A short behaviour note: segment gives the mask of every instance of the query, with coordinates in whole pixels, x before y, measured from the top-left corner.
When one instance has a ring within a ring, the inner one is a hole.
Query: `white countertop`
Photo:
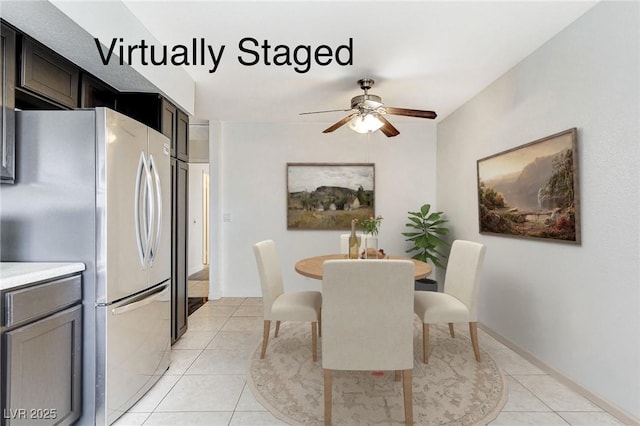
[[[82,263],[52,263],[30,262],[0,262],[0,290],[4,290],[30,283],[50,279],[85,270],[85,265]]]

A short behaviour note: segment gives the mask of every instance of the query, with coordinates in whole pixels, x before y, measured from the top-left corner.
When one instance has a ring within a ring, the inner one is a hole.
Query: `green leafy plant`
[[[375,218],[371,217],[368,219],[359,219],[356,224],[366,233],[375,236],[379,233],[379,228],[381,224],[383,217],[379,215]]]
[[[431,204],[425,204],[421,207],[419,212],[408,212],[408,217],[409,221],[405,226],[412,230],[401,234],[406,237],[406,241],[410,242],[414,245],[405,252],[410,253],[414,253],[412,258],[425,262],[430,259],[436,267],[444,268],[441,262],[446,256],[437,250],[442,247],[449,247],[449,243],[440,238],[449,232],[448,228],[445,224],[449,220],[442,218],[443,212],[434,212],[430,213]]]

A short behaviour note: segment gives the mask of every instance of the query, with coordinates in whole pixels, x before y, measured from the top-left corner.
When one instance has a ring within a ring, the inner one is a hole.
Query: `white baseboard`
[[[488,334],[507,347],[517,353],[537,367],[544,371],[571,389],[592,402],[613,416],[619,421],[626,425],[633,426],[640,426],[640,420],[627,412],[578,384],[561,372],[542,361],[526,350],[515,344],[480,322],[479,327]]]

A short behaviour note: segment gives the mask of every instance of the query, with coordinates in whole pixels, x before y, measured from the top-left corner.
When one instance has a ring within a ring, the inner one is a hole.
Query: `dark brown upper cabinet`
[[[0,70],[1,74],[0,95],[0,122],[1,130],[0,157],[0,183],[14,183],[15,179],[15,122],[14,118],[15,104],[15,77],[16,65],[15,58],[16,32],[1,22],[0,55]]]
[[[112,88],[91,75],[82,71],[81,76],[80,105],[81,108],[86,108],[105,107],[116,110],[116,104],[117,92]]]
[[[76,108],[79,104],[79,87],[80,69],[75,65],[54,52],[25,36],[22,40],[22,49],[20,79],[20,88],[36,94],[67,108]]]
[[[170,139],[171,143],[170,153],[171,157],[176,157],[176,146],[177,112],[177,108],[167,100],[163,98],[161,104],[161,132]]]
[[[189,118],[187,114],[180,110],[178,110],[177,117],[177,123],[176,146],[176,157],[180,160],[188,162],[189,158],[188,144],[189,136]]]
[[[116,101],[116,106],[115,110],[124,114],[158,131],[161,131],[161,106],[162,98],[159,94],[151,93],[124,92],[126,93],[118,93]]]
[[[186,162],[188,161],[188,132],[189,118],[187,114],[180,110],[170,102],[163,98],[161,108],[161,132],[171,140],[171,147],[170,156]]]
[[[189,119],[188,115],[176,107],[173,103],[161,96],[156,94],[142,93],[121,93],[117,95],[116,110],[125,114],[159,131],[169,138],[171,142],[170,154],[172,158],[176,158],[182,161],[188,161],[188,139]]]

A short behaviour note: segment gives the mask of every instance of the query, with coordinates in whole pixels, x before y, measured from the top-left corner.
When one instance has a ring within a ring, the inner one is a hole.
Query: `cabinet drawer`
[[[33,286],[5,293],[5,317],[3,320],[4,326],[9,327],[20,323],[26,321],[35,319],[61,309],[74,303],[81,300],[82,296],[81,279],[81,275],[76,275],[69,277],[44,283]]]
[[[78,104],[79,78],[79,68],[62,57],[27,38],[23,38],[22,51],[22,64],[20,79],[21,86],[69,108],[76,108]]]

